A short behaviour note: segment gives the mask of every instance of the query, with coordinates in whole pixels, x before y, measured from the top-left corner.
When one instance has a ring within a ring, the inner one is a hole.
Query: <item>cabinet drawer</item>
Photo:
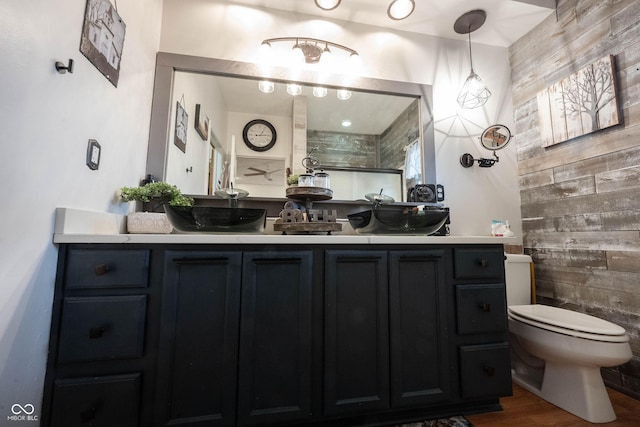
[[[454,250],[454,263],[455,279],[490,278],[502,278],[504,273],[504,252],[500,249],[488,249],[458,248]]]
[[[459,334],[467,334],[489,332],[497,332],[506,331],[507,327],[507,323],[505,287],[501,284],[493,285],[456,285],[456,302],[457,326]]]
[[[141,375],[138,373],[133,374],[99,377],[80,378],[56,380],[54,385],[51,421],[50,427],[73,427],[77,426],[108,427],[133,427],[138,425],[138,415]]]
[[[149,250],[99,250],[71,249],[68,253],[67,267],[65,283],[67,288],[74,288],[141,287],[146,287],[148,282]]]
[[[493,344],[464,346],[460,346],[460,371],[462,398],[482,398],[508,396],[512,394],[511,372],[509,347],[507,341]]]
[[[68,298],[64,299],[58,354],[58,362],[62,363],[67,362],[133,358],[142,357],[143,349],[146,303],[146,296],[137,296],[91,297]]]

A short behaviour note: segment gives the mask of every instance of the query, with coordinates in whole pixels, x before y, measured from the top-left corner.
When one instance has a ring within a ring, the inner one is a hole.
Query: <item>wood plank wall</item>
[[[373,168],[400,169],[404,168],[405,156],[405,147],[419,137],[420,115],[420,107],[418,99],[409,105],[380,135],[347,133],[312,130],[307,130],[307,152],[313,149],[313,155],[319,159],[322,165],[338,167],[350,167]]]
[[[623,326],[630,335],[634,359],[623,367],[603,370],[607,384],[640,399],[640,0],[560,0],[555,13],[510,47],[515,127],[525,251],[534,258],[538,301],[595,315]],[[624,124],[545,148],[541,146],[536,98],[538,92],[608,54],[614,55],[620,108],[624,117]]]

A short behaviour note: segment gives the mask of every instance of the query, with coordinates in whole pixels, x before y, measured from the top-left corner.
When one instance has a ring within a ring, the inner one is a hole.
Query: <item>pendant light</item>
[[[471,49],[471,38],[470,34],[481,27],[484,23],[486,19],[486,12],[483,10],[473,10],[464,14],[457,19],[454,24],[454,30],[459,34],[468,34],[470,63],[471,70],[457,98],[457,102],[462,108],[469,109],[477,108],[485,104],[491,95],[491,93],[482,80],[473,70],[473,65]]]

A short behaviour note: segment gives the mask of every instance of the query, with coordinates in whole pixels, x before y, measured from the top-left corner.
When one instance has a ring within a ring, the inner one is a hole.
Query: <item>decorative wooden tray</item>
[[[332,231],[342,231],[342,224],[334,222],[296,222],[294,223],[274,223],[273,226],[275,231],[282,231],[283,234],[287,234],[287,232],[311,233],[314,232],[325,232],[330,235]]]
[[[286,197],[290,199],[299,200],[322,201],[327,200],[331,200],[333,196],[333,193],[331,189],[324,188],[320,187],[287,187],[286,190]]]

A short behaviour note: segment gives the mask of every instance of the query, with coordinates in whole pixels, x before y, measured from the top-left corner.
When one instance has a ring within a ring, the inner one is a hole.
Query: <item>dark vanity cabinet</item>
[[[464,399],[475,399],[487,396],[503,396],[511,394],[510,356],[508,342],[506,309],[506,288],[504,282],[504,253],[494,249],[472,248],[455,248],[453,252],[454,266],[453,290],[455,294],[455,338],[451,340],[453,353],[458,358],[459,394]]]
[[[153,312],[157,312],[157,292],[150,284],[150,250],[145,248],[88,249],[81,247],[62,247],[60,251],[53,307],[52,326],[41,425],[62,426],[137,426],[152,415],[151,407],[155,368],[151,361],[157,351],[150,346],[156,339],[157,331],[147,322]]]
[[[163,304],[162,308],[157,390],[158,418],[155,425],[224,426],[285,422],[290,419],[303,419],[311,415],[312,305],[312,252],[200,251],[166,251],[164,257]]]
[[[324,405],[326,414],[364,414],[376,411],[427,405],[446,400],[449,391],[447,349],[445,343],[447,339],[445,257],[443,250],[367,250],[328,250],[325,259],[325,364]]]
[[[384,425],[448,415],[499,409],[498,397],[511,394],[502,245],[273,245],[65,244],[60,247],[49,356],[43,405],[43,426],[127,426]]]

